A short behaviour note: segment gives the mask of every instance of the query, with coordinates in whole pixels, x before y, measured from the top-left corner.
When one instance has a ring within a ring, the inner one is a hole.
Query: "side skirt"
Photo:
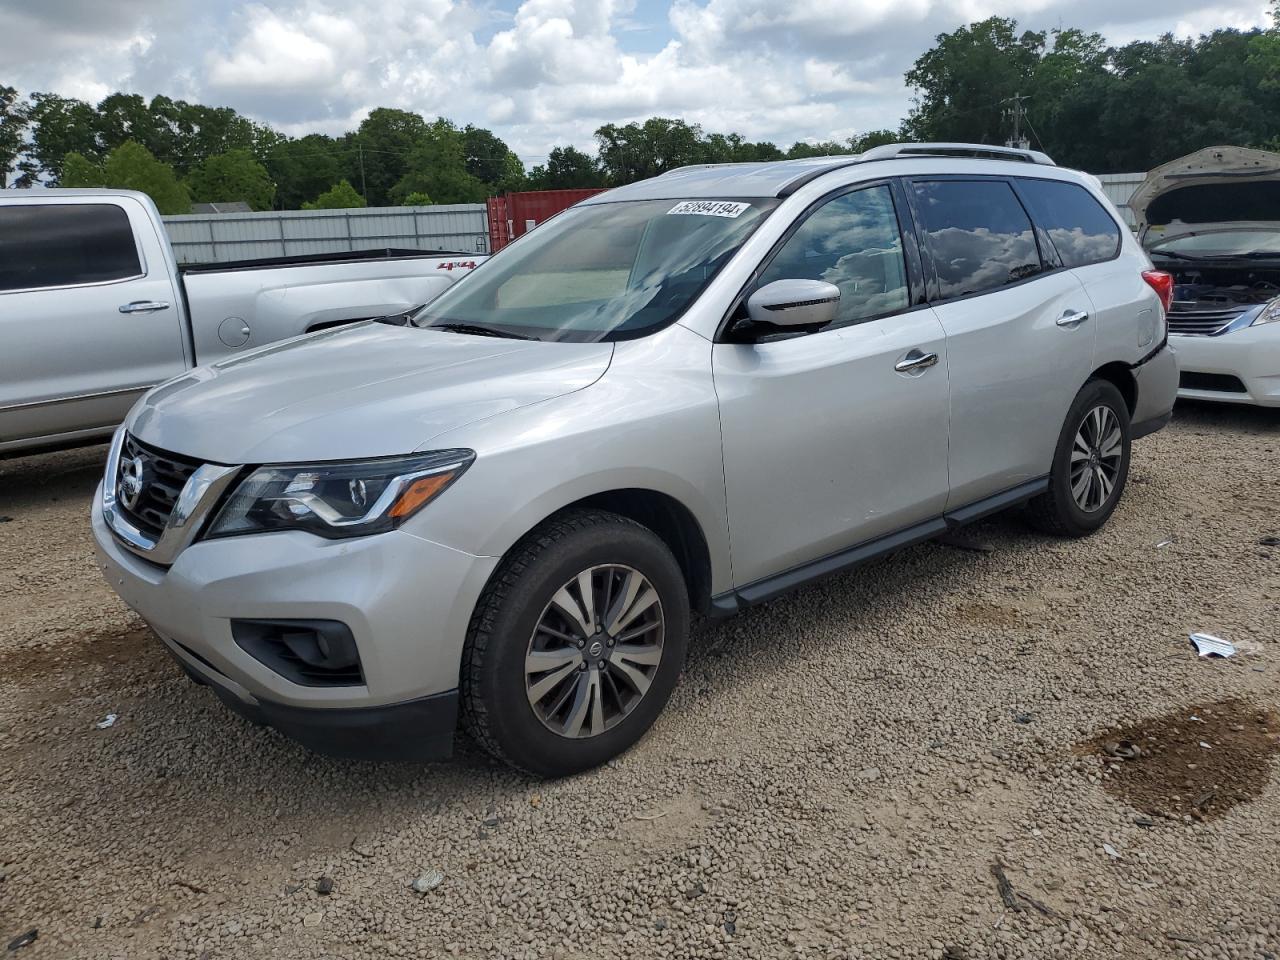
[[[933,539],[949,530],[964,526],[1022,503],[1048,490],[1050,478],[1042,477],[890,534],[865,542],[761,580],[712,597],[708,613],[714,618],[728,617],[749,606],[769,601],[791,592],[806,584],[848,571],[887,554]]]

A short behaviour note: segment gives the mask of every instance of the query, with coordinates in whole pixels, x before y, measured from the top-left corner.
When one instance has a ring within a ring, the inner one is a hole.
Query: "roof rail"
[[[895,143],[872,148],[861,154],[861,161],[886,160],[910,156],[953,157],[999,160],[1050,165],[1056,165],[1047,154],[1035,150],[977,144],[957,143]]]

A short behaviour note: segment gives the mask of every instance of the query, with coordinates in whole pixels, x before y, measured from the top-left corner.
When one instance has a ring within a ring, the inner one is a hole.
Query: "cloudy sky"
[[[902,74],[937,34],[995,13],[1015,17],[1026,28],[1074,26],[1100,31],[1112,42],[1264,24],[1267,0],[674,0],[258,0],[0,0],[0,83],[95,100],[116,89],[227,105],[293,134],[350,130],[374,106],[395,106],[493,128],[529,163],[539,162],[556,143],[592,146],[592,131],[601,124],[664,115],[787,145],[798,139],[821,140],[897,124],[910,103]]]

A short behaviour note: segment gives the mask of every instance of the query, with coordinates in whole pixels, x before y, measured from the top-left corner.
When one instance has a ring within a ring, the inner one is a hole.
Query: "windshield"
[[[413,319],[414,326],[450,329],[465,333],[583,342],[619,340],[643,336],[676,320],[774,207],[778,200],[656,200],[595,204],[572,208],[534,230],[421,310]]]
[[[1228,230],[1187,234],[1152,243],[1149,248],[1152,254],[1171,253],[1199,257],[1222,257],[1243,256],[1256,253],[1280,255],[1280,228],[1264,229]]]

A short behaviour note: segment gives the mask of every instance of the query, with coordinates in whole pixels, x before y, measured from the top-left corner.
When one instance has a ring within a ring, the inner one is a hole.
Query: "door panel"
[[[950,400],[949,509],[956,509],[1047,474],[1069,405],[1093,369],[1095,323],[1092,303],[1078,280],[1055,261],[1010,182],[1002,178],[953,177],[912,180],[910,195],[929,267],[931,299],[948,341]]]
[[[721,414],[725,475],[735,584],[740,586],[941,514],[947,493],[947,346],[940,322],[930,309],[921,310],[780,341],[754,344],[717,344],[713,351],[713,369]],[[939,355],[938,364],[899,374],[894,367],[914,350]]]
[[[1075,275],[1064,270],[1015,286],[935,307],[947,337],[951,401],[950,508],[956,508],[1049,473],[1054,450],[1070,404],[1092,371],[1094,323],[1092,303]],[[1087,319],[1070,327],[1057,324],[1066,314],[1086,313]]]
[[[153,225],[142,206],[130,200],[105,200],[100,204],[39,203],[5,205],[0,211],[20,233],[22,250],[10,251],[9,290],[0,290],[0,383],[0,443],[74,431],[110,427],[119,422],[144,389],[185,369],[181,306]],[[119,279],[101,279],[90,271],[103,262],[102,249],[118,252],[120,244],[133,245],[137,236],[137,258],[117,256]],[[116,210],[114,221],[78,220],[89,206]],[[32,283],[58,283],[62,285],[31,289],[18,288],[28,274]],[[127,314],[119,309],[130,304],[143,304]],[[19,260],[30,260],[25,273]]]

